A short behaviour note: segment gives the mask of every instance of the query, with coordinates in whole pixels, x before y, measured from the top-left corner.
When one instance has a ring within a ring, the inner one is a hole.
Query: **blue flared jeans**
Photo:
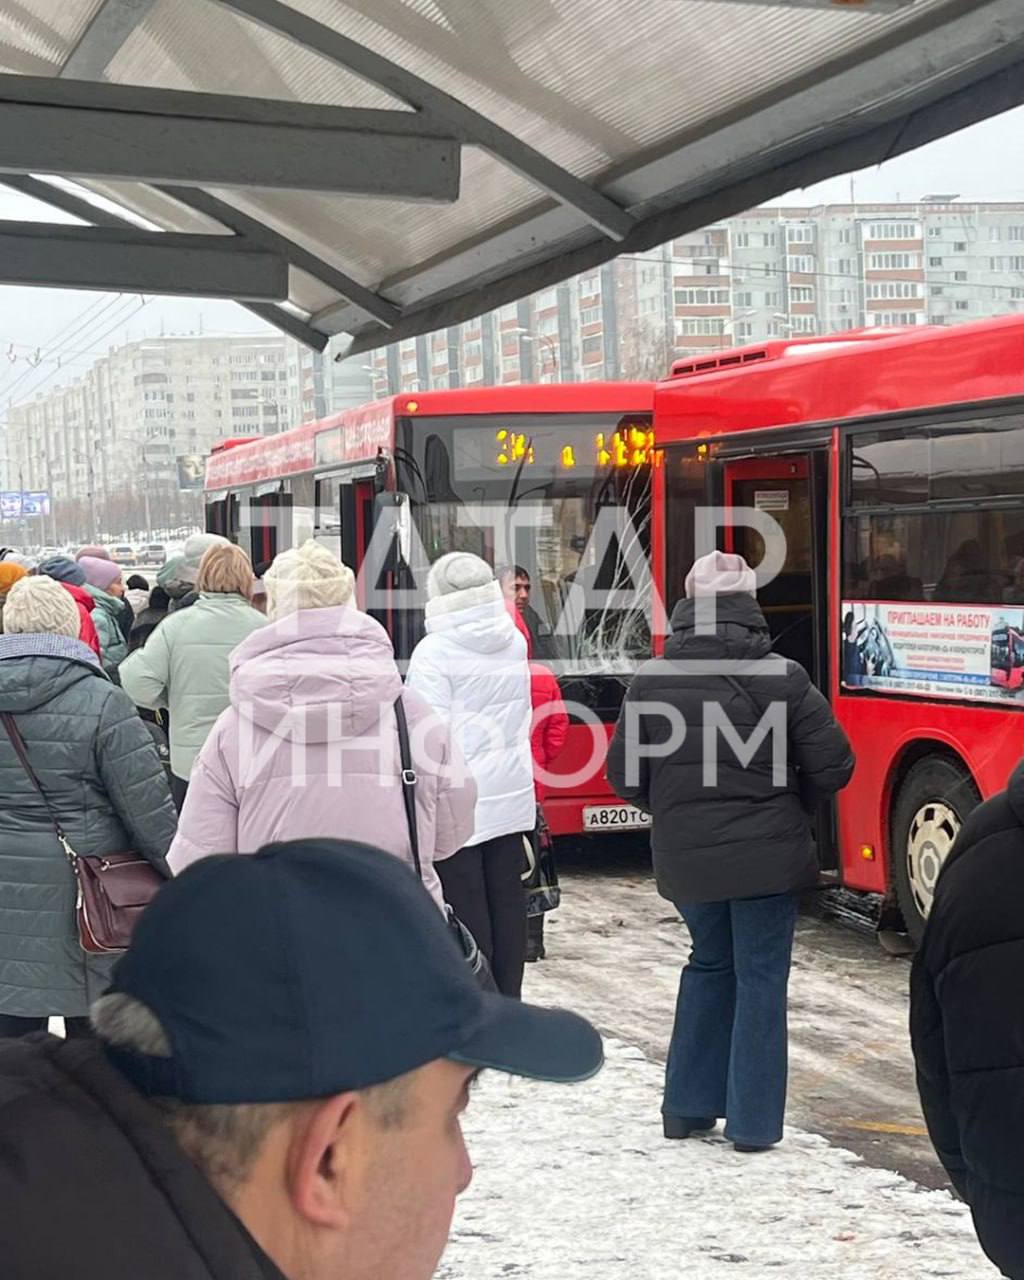
[[[667,1115],[692,1118],[726,1118],[725,1136],[731,1141],[754,1146],[768,1146],[782,1139],[786,1097],[788,1061],[787,1026],[787,990],[797,910],[796,896],[788,894],[763,898],[698,904],[676,904],[692,937],[692,953],[681,977],[667,1066],[663,1111]]]

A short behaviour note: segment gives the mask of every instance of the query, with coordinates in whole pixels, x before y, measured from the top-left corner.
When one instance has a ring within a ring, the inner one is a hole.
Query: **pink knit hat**
[[[696,560],[685,580],[685,590],[687,598],[742,593],[756,595],[756,579],[755,572],[740,555],[722,552],[716,550]]]
[[[75,556],[76,561],[80,561],[86,557],[110,561],[111,558],[108,551],[101,546],[89,544],[84,546],[79,549]]]
[[[86,576],[86,582],[93,587],[106,592],[114,582],[121,578],[122,572],[121,567],[111,561],[88,556],[80,557],[78,562]]]

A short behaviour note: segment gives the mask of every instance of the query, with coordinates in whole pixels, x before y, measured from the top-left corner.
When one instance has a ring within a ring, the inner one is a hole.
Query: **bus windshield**
[[[396,456],[398,487],[409,494],[415,523],[427,562],[456,549],[480,555],[500,572],[507,595],[516,602],[532,636],[534,657],[556,663],[561,675],[628,674],[651,653],[649,544],[650,524],[650,474],[653,440],[649,415],[604,414],[470,415],[446,418],[399,419]]]

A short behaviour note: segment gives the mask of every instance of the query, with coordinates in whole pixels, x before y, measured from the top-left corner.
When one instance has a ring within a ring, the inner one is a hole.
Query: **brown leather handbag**
[[[80,946],[86,953],[101,954],[121,952],[128,947],[133,929],[142,912],[164,882],[164,878],[154,866],[135,852],[112,853],[98,856],[80,856],[72,847],[54,810],[31,764],[23,738],[12,713],[0,713],[4,728],[27,776],[45,804],[57,838],[72,869],[76,882],[76,921]]]

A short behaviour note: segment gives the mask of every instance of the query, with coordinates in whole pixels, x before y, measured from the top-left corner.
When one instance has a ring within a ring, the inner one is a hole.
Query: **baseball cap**
[[[478,988],[436,904],[403,861],[376,848],[350,841],[311,839],[272,844],[251,855],[218,855],[201,860],[162,887],[137,924],[130,949],[117,961],[109,991],[138,999],[159,1019],[170,1043],[170,1057],[151,1056],[108,1044],[106,1054],[143,1094],[201,1104],[280,1102],[328,1096],[381,1084],[438,1058],[548,1081],[574,1082],[594,1075],[603,1062],[601,1037],[589,1023],[572,1013],[533,1006]]]

